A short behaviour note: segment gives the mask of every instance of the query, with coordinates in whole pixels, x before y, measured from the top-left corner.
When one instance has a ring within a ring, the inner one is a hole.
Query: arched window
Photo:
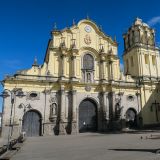
[[[88,70],[93,70],[94,68],[94,60],[93,56],[89,54],[85,54],[83,58],[83,69]]]
[[[83,60],[83,65],[81,66],[83,66],[82,70],[83,72],[84,82],[88,83],[93,82],[94,76],[94,59],[92,55],[87,53],[87,54],[84,55]]]

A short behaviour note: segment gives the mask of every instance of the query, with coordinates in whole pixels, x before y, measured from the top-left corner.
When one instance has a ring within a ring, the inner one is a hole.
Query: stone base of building
[[[43,124],[43,134],[41,135],[46,136],[58,135],[58,128],[56,124],[54,123],[47,123]]]
[[[116,120],[118,121],[114,120],[116,121],[112,120],[114,121],[110,121],[108,127],[109,130],[114,131],[118,131],[122,130],[123,127],[122,124],[121,120]]]
[[[104,132],[108,131],[108,125],[109,121],[105,120],[103,122],[102,132]]]
[[[62,122],[64,123],[60,122],[59,125],[59,135],[66,135],[67,134],[66,130],[67,126],[67,123]]]
[[[12,139],[15,139],[19,137],[21,133],[21,130],[19,125],[15,125],[14,127],[13,125],[13,129],[11,126],[11,135]]]
[[[71,128],[72,126],[71,130],[71,134],[74,135],[78,133],[77,123],[76,122],[72,122],[72,124]]]

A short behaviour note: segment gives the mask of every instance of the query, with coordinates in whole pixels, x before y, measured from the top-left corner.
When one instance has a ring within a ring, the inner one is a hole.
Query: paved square
[[[160,133],[156,133],[134,134],[110,134],[88,133],[84,133],[77,135],[58,136],[48,137],[38,137],[28,138],[24,144],[22,148],[12,159],[15,160],[160,160],[160,155],[153,153],[155,149],[160,148],[160,139],[155,137],[160,134]],[[148,137],[152,134],[154,139],[146,139],[146,135]],[[140,139],[142,135],[143,139]]]

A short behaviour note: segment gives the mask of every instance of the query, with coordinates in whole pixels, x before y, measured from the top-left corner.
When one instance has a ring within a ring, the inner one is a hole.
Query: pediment
[[[86,32],[96,31],[94,32],[98,33],[100,30],[100,29],[93,21],[85,19],[84,19],[80,21],[79,20],[78,26],[77,24],[78,28],[79,28],[83,27]],[[90,27],[92,29],[87,31],[87,27]]]

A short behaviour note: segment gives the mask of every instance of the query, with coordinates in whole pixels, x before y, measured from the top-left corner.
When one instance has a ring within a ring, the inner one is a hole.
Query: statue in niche
[[[57,112],[57,105],[58,104],[54,103],[50,105],[50,117],[49,118],[51,122],[55,121],[56,118],[58,113]]]
[[[51,103],[51,115],[54,115],[52,116],[57,115],[57,106],[54,102],[52,105]]]

